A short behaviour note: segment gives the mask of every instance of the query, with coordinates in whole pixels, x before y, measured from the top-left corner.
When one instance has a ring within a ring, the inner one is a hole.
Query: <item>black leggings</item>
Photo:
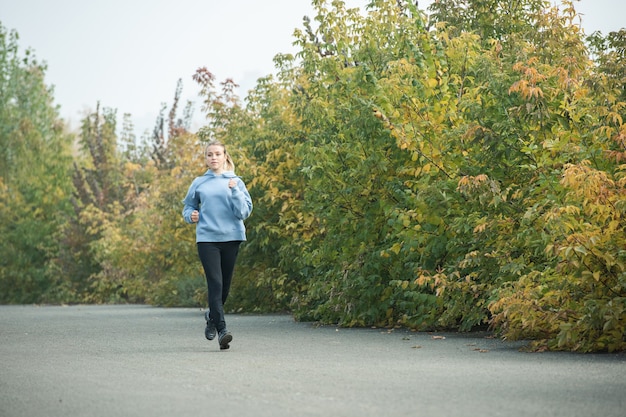
[[[205,273],[208,292],[209,315],[211,320],[216,326],[219,332],[226,327],[223,306],[228,296],[232,280],[235,263],[241,242],[239,241],[231,241],[229,242],[198,242],[197,245],[199,257]]]

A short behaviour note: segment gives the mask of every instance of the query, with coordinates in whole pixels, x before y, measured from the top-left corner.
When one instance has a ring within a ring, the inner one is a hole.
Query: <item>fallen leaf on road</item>
[[[445,339],[445,336],[432,336],[432,339],[442,340]]]

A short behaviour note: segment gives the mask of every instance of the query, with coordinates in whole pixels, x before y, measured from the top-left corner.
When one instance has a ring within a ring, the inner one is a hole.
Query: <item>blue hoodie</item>
[[[196,226],[196,242],[215,242],[242,241],[246,240],[244,221],[251,214],[253,206],[250,196],[243,181],[231,171],[226,171],[218,175],[209,170],[203,176],[195,178],[190,187],[184,200],[183,217],[186,222],[191,224],[191,214],[194,210],[198,210],[200,214],[199,220]],[[236,178],[237,185],[231,189],[227,185],[232,178]]]

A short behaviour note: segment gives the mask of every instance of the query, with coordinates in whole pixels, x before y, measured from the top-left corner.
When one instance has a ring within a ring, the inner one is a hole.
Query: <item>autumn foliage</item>
[[[203,275],[193,245],[193,230],[182,222],[180,201],[191,179],[204,171],[200,144],[212,138],[227,143],[256,206],[248,222],[248,242],[242,247],[233,294],[226,307],[233,311],[291,311],[297,319],[351,326],[372,326],[467,330],[486,325],[506,339],[530,339],[534,350],[614,351],[626,349],[626,145],[624,71],[625,31],[585,38],[570,0],[555,6],[546,1],[443,0],[433,3],[428,16],[408,1],[373,0],[366,12],[347,9],[342,1],[313,0],[318,16],[307,18],[293,36],[299,53],[276,55],[276,74],[260,79],[242,103],[231,79],[216,87],[214,76],[204,67],[193,78],[201,87],[207,125],[194,135],[177,119],[178,90],[172,107],[142,149],[127,132],[119,138],[103,127],[114,123],[105,111],[85,120],[81,137],[83,159],[73,168],[74,203],[55,229],[63,244],[49,252],[49,268],[59,273],[38,299],[102,302],[145,302],[162,305],[203,305]],[[84,266],[67,277],[77,253]],[[14,278],[4,274],[0,283],[14,285]],[[2,178],[3,196],[9,180]]]

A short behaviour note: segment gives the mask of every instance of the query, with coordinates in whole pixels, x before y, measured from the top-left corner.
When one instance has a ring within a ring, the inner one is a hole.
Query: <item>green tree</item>
[[[83,119],[78,143],[80,154],[75,158],[72,176],[74,191],[71,201],[74,211],[68,217],[63,231],[56,236],[63,245],[53,265],[58,277],[53,291],[49,296],[51,300],[69,302],[101,301],[93,287],[95,278],[102,268],[95,245],[113,220],[123,212],[124,196],[122,170],[116,132],[117,118],[115,109],[105,108],[101,112],[99,103],[95,111]]]
[[[17,32],[9,32],[0,24],[0,222],[0,288],[0,303],[28,303],[39,302],[52,285],[54,278],[49,272],[48,263],[59,249],[59,243],[53,238],[64,223],[64,216],[71,208],[68,197],[72,191],[69,176],[71,169],[70,149],[72,136],[65,132],[64,125],[53,102],[53,89],[45,84],[46,65],[37,61],[32,51],[27,49],[23,55],[19,51]]]
[[[88,200],[79,218],[85,233],[90,233],[87,248],[96,267],[88,277],[90,291],[87,300],[102,302],[145,302],[161,305],[197,305],[197,293],[201,288],[202,276],[198,271],[198,264],[189,260],[193,253],[192,234],[185,235],[186,228],[180,216],[180,204],[191,170],[190,163],[201,157],[201,150],[195,155],[197,137],[187,132],[192,109],[189,102],[184,109],[182,118],[178,118],[177,111],[183,84],[179,81],[170,110],[163,104],[151,135],[139,146],[129,131],[130,125],[127,119],[121,137],[123,148],[119,148],[108,157],[97,154],[87,161],[82,170],[90,174],[89,165],[98,166],[103,175],[97,184],[114,183],[115,193],[107,193],[113,197],[102,208],[96,207]],[[120,140],[114,135],[106,133],[115,131],[115,113],[107,112],[101,118],[101,128],[95,128],[96,123],[91,122],[88,132],[102,132],[96,135],[84,134],[87,144],[95,140],[97,149],[107,149],[106,145],[97,145],[101,138],[109,138],[111,146]],[[104,160],[116,162],[107,165]],[[88,184],[95,181],[84,181]]]
[[[366,17],[346,8],[342,1],[314,1],[318,16],[296,32],[297,58],[279,55],[280,79],[264,78],[249,99],[248,116],[220,111],[219,132],[227,138],[246,137],[243,153],[251,155],[252,193],[269,208],[253,226],[255,254],[271,253],[258,261],[276,275],[270,288],[278,284],[295,291],[291,305],[297,317],[351,325],[403,325],[415,328],[447,327],[465,330],[488,323],[508,337],[540,337],[550,349],[621,349],[623,279],[621,243],[622,177],[618,163],[623,152],[621,108],[615,82],[596,75],[570,1],[561,8],[533,0],[515,2],[477,1],[438,2],[429,28],[422,13],[409,2],[372,1]],[[596,246],[573,244],[583,238]],[[587,187],[579,178],[596,178]],[[613,54],[603,65],[618,61]],[[597,227],[584,234],[587,224]]]

